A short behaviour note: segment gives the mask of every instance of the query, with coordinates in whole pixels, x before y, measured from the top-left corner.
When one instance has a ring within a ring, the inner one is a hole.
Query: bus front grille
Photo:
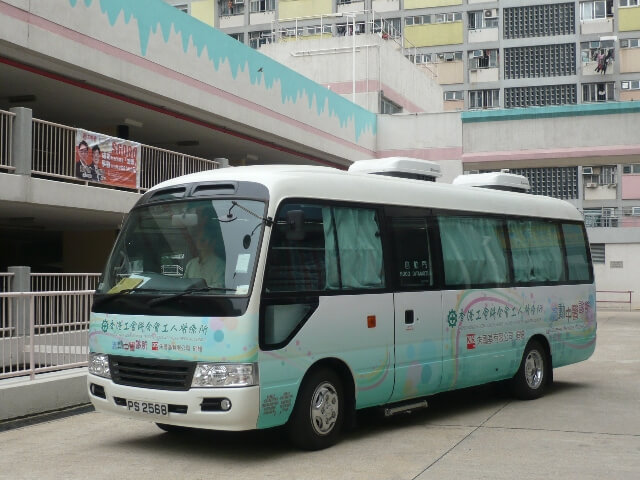
[[[195,367],[195,362],[150,359],[118,356],[110,356],[110,369],[113,382],[117,384],[136,387],[154,389],[185,391],[190,388]]]

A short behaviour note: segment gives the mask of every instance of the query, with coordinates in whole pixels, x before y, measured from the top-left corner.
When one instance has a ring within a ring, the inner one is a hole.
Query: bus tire
[[[328,368],[320,368],[311,372],[302,383],[288,426],[289,437],[294,445],[305,450],[318,450],[326,448],[336,443],[340,435],[345,415],[345,401],[343,385],[340,376]]]
[[[531,400],[543,396],[549,377],[548,373],[550,365],[547,364],[549,360],[546,351],[539,341],[535,340],[531,340],[526,346],[520,366],[511,383],[514,396],[519,399],[524,400]]]

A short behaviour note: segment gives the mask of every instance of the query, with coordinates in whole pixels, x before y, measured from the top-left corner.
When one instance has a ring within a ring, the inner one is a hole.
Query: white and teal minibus
[[[331,446],[359,409],[384,406],[387,413],[417,408],[432,394],[497,381],[508,381],[516,397],[529,400],[541,396],[552,380],[552,369],[584,360],[594,352],[596,336],[596,296],[590,255],[582,215],[567,202],[546,197],[305,166],[232,167],[189,175],[161,183],[144,194],[129,214],[115,244],[95,294],[90,323],[88,387],[95,410],[155,422],[166,432],[190,429],[249,430],[285,425],[294,443],[307,450]]]

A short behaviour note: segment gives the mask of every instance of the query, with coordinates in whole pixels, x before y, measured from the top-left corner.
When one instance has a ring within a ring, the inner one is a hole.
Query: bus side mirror
[[[301,210],[292,210],[287,212],[287,227],[286,236],[287,240],[292,241],[300,241],[305,238],[304,225],[304,212]]]

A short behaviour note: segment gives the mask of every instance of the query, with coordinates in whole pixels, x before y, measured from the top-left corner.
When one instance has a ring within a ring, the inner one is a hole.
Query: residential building
[[[165,0],[254,48],[273,42],[368,33],[376,33],[388,40],[397,39],[405,56],[420,67],[442,86],[445,110],[509,108],[636,100],[640,97],[640,2],[633,0],[546,1],[541,0],[278,0]]]

